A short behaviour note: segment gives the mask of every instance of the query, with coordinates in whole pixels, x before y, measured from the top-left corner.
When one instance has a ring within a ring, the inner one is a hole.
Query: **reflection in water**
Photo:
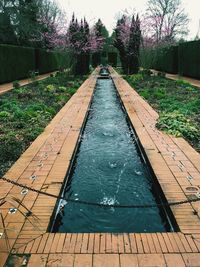
[[[93,101],[80,146],[73,169],[72,173],[65,192],[65,196],[78,200],[83,200],[97,203],[108,204],[133,204],[156,203],[152,187],[152,180],[146,168],[145,164],[142,160],[132,137],[132,133],[127,123],[126,118],[116,93],[112,80],[108,79],[98,81]],[[161,214],[159,208],[135,209],[127,209],[105,208],[90,206],[85,206],[80,204],[63,202],[60,212],[58,213],[54,227],[54,232],[162,232],[166,231],[168,224]]]

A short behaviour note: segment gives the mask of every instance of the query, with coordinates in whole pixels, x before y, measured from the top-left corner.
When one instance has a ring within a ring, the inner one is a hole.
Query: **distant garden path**
[[[179,79],[187,81],[189,83],[194,86],[199,87],[200,87],[200,80],[192,78],[191,78],[184,76],[179,76],[178,74],[174,74],[166,73],[166,78],[168,78],[174,80],[181,80]],[[155,73],[157,73],[160,71],[155,70],[151,70]]]
[[[9,82],[11,83],[7,83],[0,85],[0,95],[4,93],[13,89],[13,82]],[[43,74],[36,77],[36,80],[42,80],[50,76],[51,73],[55,73],[56,72],[51,72],[49,73]],[[32,82],[30,78],[25,78],[27,79],[20,80],[19,82],[21,86],[27,85],[28,84]]]

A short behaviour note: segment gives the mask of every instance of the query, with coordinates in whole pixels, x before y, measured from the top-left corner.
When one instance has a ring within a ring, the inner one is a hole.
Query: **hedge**
[[[118,56],[116,52],[108,52],[108,64],[113,65],[111,66],[116,67],[117,65],[117,58]]]
[[[144,52],[141,52],[145,54],[141,55],[141,59],[143,64],[143,67],[148,68],[152,68],[157,70],[175,74],[176,73],[178,73],[178,46],[173,46],[169,47],[161,48],[155,50],[143,51]]]
[[[28,77],[31,71],[39,71],[39,74],[47,73],[55,70],[69,68],[69,54],[65,52],[64,53],[58,52],[48,52],[44,50],[40,49],[30,48],[18,46],[8,45],[1,44],[0,47],[0,66],[1,64],[0,73],[0,83],[10,82],[16,80],[22,79]]]
[[[35,52],[33,48],[29,48],[16,46],[8,45],[0,45],[0,67],[1,65],[0,72],[0,83],[3,83],[20,79],[27,77],[29,75],[29,71],[33,71],[35,68]]]
[[[141,66],[145,68],[152,68],[158,70],[176,74],[179,73],[179,75],[184,76],[200,79],[200,40],[196,40],[198,41],[193,41],[182,43],[177,46],[166,47],[154,50],[148,49],[142,51],[140,57]]]
[[[170,46],[172,47],[168,47],[161,49],[161,60],[160,64],[161,68],[160,70],[166,72],[176,74],[178,71],[178,46]]]
[[[36,68],[39,72],[41,74],[53,71],[57,69],[63,69],[68,67],[68,54],[66,53],[52,52],[44,50],[38,49],[36,49],[35,52],[35,56]]]
[[[179,74],[185,76],[187,76],[200,79],[200,40],[196,40],[198,41],[193,41],[180,44],[179,47]]]
[[[94,68],[101,64],[101,53],[97,53],[97,52],[93,54],[92,53],[91,63]]]

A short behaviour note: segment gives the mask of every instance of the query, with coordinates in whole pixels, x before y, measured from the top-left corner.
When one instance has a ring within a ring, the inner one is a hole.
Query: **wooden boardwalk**
[[[0,181],[0,195],[11,195],[17,197],[39,218],[39,222],[35,221],[30,217],[31,222],[24,218],[19,211],[13,214],[9,213],[9,208],[13,208],[12,204],[6,203],[0,208],[5,221],[9,243],[12,248],[12,253],[18,255],[30,255],[28,266],[51,266],[84,267],[178,267],[200,267],[200,221],[199,216],[200,208],[199,203],[174,206],[172,210],[180,229],[178,233],[107,234],[95,233],[72,234],[48,233],[47,229],[57,200],[31,192],[26,195],[21,194],[22,189],[7,183]],[[111,69],[113,79],[125,107],[155,174],[166,197],[169,202],[184,200],[193,197],[197,197],[200,190],[200,156],[183,138],[175,138],[162,133],[155,128],[156,121],[158,114],[116,73]],[[7,173],[6,177],[41,190],[58,195],[65,177],[70,165],[70,161],[77,145],[82,125],[86,117],[96,83],[97,76],[95,72],[84,83],[76,93],[56,116],[45,130]],[[0,266],[3,266],[7,257],[5,235],[0,240]],[[4,231],[1,226],[0,232]]]

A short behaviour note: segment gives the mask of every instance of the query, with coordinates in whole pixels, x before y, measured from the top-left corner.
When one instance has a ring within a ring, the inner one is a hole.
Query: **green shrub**
[[[153,92],[153,97],[155,97],[157,99],[161,99],[165,98],[166,94],[166,92],[164,88],[155,88]]]
[[[19,81],[14,81],[13,84],[13,88],[17,89],[20,88],[20,84]]]
[[[144,80],[144,78],[142,74],[140,73],[141,74],[137,73],[139,74],[135,74],[128,76],[128,79],[133,83],[138,82],[142,80]]]
[[[140,70],[139,70],[138,74],[149,76],[150,76],[154,73],[149,69],[142,69]]]
[[[0,114],[0,121],[6,121],[10,119],[11,117],[11,113],[7,111],[1,111]]]
[[[165,78],[163,77],[166,77],[166,73],[164,72],[159,72],[158,71],[157,76]]]
[[[178,137],[182,136],[185,137],[186,137],[191,140],[194,139],[198,139],[200,136],[198,129],[197,129],[185,115],[180,113],[177,111],[169,113],[161,113],[161,114],[158,121],[156,125],[158,128]]]
[[[149,90],[147,88],[145,91],[144,89],[141,93],[140,91],[140,95],[144,98],[148,100],[151,96],[151,94]]]
[[[190,85],[191,84],[186,81],[181,79],[177,79],[179,80],[176,80],[176,84],[182,87],[189,87]]]
[[[52,93],[56,91],[56,89],[54,85],[51,84],[45,87],[47,88],[43,89],[48,92],[51,92]]]

